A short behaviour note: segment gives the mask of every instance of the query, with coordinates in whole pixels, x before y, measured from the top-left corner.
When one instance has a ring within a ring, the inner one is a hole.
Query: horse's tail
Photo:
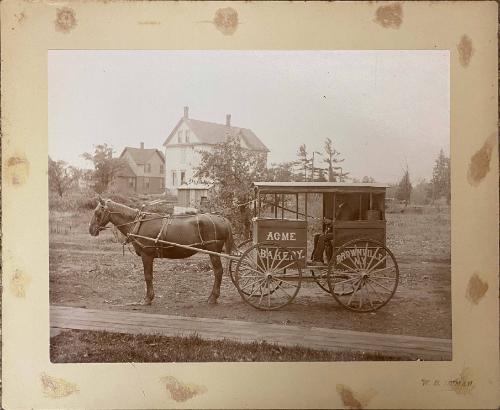
[[[234,248],[234,242],[232,230],[231,225],[229,221],[227,221],[227,236],[225,242],[225,250],[227,254],[231,255]]]

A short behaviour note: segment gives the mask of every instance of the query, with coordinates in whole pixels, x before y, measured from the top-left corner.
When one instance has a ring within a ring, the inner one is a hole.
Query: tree
[[[374,178],[373,177],[365,176],[362,179],[362,183],[374,183],[376,182]]]
[[[87,160],[92,162],[94,166],[94,170],[92,174],[93,188],[97,193],[101,193],[107,190],[109,186],[116,178],[123,168],[125,163],[124,160],[117,158],[113,158],[113,149],[105,144],[95,146],[94,154],[86,153],[82,154],[82,157]]]
[[[229,136],[225,143],[216,144],[211,151],[200,151],[200,163],[195,172],[194,178],[203,183],[210,183],[212,187],[209,192],[208,205],[213,209],[227,216],[233,224],[236,232],[242,233],[248,238],[250,234],[251,218],[250,206],[248,202],[252,200],[252,183],[259,180],[266,179],[266,161],[265,156],[242,147],[239,136]]]
[[[275,163],[271,164],[271,166],[267,168],[266,177],[265,179],[269,181],[282,182],[287,182],[296,181],[301,178],[295,171],[296,162],[292,161],[287,162]]]
[[[333,182],[344,182],[346,177],[347,177],[348,173],[344,173],[342,167],[337,164],[344,162],[344,158],[340,158],[340,153],[333,146],[332,140],[329,138],[327,138],[324,145],[325,156],[324,161],[327,165],[328,175],[328,181]]]
[[[75,167],[69,166],[66,162],[61,160],[55,161],[49,157],[48,173],[49,181],[49,188],[54,191],[61,197],[72,187],[77,180],[78,173]]]
[[[405,205],[410,203],[412,188],[408,166],[406,166],[406,169],[403,169],[403,175],[398,185],[396,192],[396,197],[398,200],[405,201]]]
[[[307,149],[305,144],[303,144],[299,146],[299,151],[298,149],[297,155],[299,158],[298,162],[297,160],[297,165],[301,165],[300,166],[303,171],[303,181],[307,181],[307,173],[309,169],[311,169],[312,158],[308,157]]]
[[[433,169],[433,175],[431,180],[429,189],[428,194],[433,202],[438,198],[445,197],[449,206],[451,199],[451,185],[450,162],[450,158],[445,156],[443,149],[441,149]]]

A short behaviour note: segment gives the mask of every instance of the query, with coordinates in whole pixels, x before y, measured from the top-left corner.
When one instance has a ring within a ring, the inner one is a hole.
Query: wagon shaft
[[[229,254],[221,253],[200,248],[195,246],[204,245],[200,243],[196,244],[185,245],[173,242],[158,239],[134,234],[130,234],[128,235],[135,238],[142,239],[152,241],[156,243],[159,243],[167,245],[186,249],[202,253],[223,257],[227,259],[235,260],[239,260],[239,257],[230,255]],[[207,241],[203,244],[208,244],[216,241]]]

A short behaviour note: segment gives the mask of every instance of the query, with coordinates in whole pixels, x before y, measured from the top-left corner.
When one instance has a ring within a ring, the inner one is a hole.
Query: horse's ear
[[[98,196],[98,200],[99,204],[104,205],[105,205],[105,202],[103,198],[99,195]]]

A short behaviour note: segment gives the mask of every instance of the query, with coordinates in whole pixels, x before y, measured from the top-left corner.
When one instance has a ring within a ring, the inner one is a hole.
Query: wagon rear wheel
[[[331,293],[328,283],[328,276],[329,266],[325,264],[325,267],[318,267],[315,269],[311,269],[311,274],[317,285],[327,293]],[[335,292],[340,295],[345,295],[351,293],[354,291],[353,287],[348,284],[343,285],[335,287]]]
[[[274,310],[285,306],[292,302],[301,287],[302,271],[296,253],[275,243],[266,242],[253,245],[245,251],[237,263],[233,276],[235,286],[245,302],[258,309],[265,310]]]
[[[394,296],[399,280],[399,269],[395,258],[391,251],[380,242],[370,239],[356,239],[346,243],[337,250],[329,264],[327,280],[330,291],[337,302],[347,309],[359,312],[369,312],[374,311],[382,307]]]

